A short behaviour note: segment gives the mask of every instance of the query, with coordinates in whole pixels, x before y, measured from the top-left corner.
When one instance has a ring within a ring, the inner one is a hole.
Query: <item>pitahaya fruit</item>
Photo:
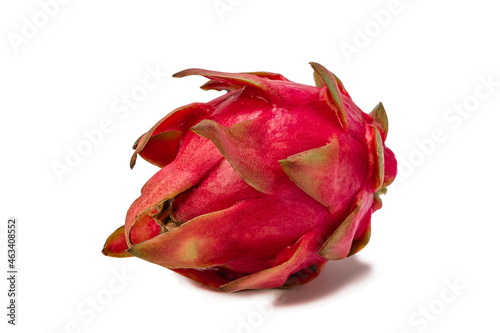
[[[327,261],[343,259],[361,250],[369,242],[371,214],[382,206],[379,196],[394,179],[396,174],[396,157],[385,145],[388,128],[387,116],[381,103],[369,114],[362,112],[353,102],[340,80],[320,64],[312,63],[316,87],[295,83],[278,74],[266,72],[240,73],[225,73],[199,69],[190,69],[179,72],[174,77],[201,75],[210,80],[201,89],[227,90],[226,94],[207,103],[194,103],[178,108],[159,121],[135,143],[131,164],[133,168],[138,154],[151,163],[161,168],[142,188],[141,195],[128,210],[125,223],[108,238],[102,253],[114,257],[135,256],[167,268],[209,287],[227,292],[299,285],[314,279],[321,271]]]

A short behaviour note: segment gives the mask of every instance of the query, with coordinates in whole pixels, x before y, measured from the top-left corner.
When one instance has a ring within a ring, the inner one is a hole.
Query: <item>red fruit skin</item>
[[[397,174],[397,164],[394,154],[385,145],[388,128],[387,116],[381,102],[368,115],[356,106],[338,78],[319,64],[312,63],[317,87],[291,82],[279,74],[263,72],[245,73],[226,73],[191,68],[173,76],[201,75],[209,79],[202,89],[227,90],[226,94],[207,103],[195,103],[176,109],[158,122],[134,144],[131,168],[135,163],[138,155],[161,168],[144,186],[127,213],[125,225],[116,230],[106,242],[102,253],[114,257],[135,256],[170,269],[201,284],[224,292],[294,286],[309,282],[318,276],[328,260],[338,260],[357,253],[369,242],[371,231],[371,214],[382,207],[379,194],[385,191]]]

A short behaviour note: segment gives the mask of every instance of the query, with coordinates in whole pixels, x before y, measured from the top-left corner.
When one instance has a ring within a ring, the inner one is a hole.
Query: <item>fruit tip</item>
[[[173,74],[172,77],[177,78],[181,78],[185,76],[186,76],[186,72],[189,70],[183,70],[178,72]]]
[[[137,152],[134,152],[131,158],[130,163],[129,165],[131,169],[133,169],[135,165],[137,157]]]

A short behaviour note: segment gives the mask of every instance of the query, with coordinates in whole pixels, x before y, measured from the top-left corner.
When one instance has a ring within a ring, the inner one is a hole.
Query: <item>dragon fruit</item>
[[[383,105],[379,103],[368,115],[354,104],[341,81],[319,63],[312,63],[316,87],[291,82],[282,75],[268,72],[226,73],[192,68],[179,72],[174,77],[200,75],[210,79],[201,89],[227,90],[227,93],[207,103],[194,103],[178,108],[163,118],[135,142],[131,164],[133,168],[138,154],[147,161],[161,168],[143,187],[139,198],[134,201],[127,214],[125,224],[109,236],[102,252],[112,257],[137,257],[165,267],[206,286],[225,292],[301,285],[317,277],[328,260],[343,259],[360,251],[370,240],[371,214],[382,207],[380,196],[396,176],[396,161],[393,152],[384,146],[389,125]]]

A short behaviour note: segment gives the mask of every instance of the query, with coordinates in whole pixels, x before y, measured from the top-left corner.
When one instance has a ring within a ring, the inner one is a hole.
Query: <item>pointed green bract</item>
[[[206,90],[216,90],[218,91],[225,90],[228,92],[243,88],[241,84],[239,85],[222,82],[219,80],[211,80],[206,83],[199,88]],[[253,75],[271,80],[288,81],[283,75],[275,73],[269,72],[245,72],[239,74],[248,74]]]
[[[350,254],[356,232],[367,213],[371,207],[373,201],[373,197],[366,193],[365,193],[356,200],[356,205],[352,211],[328,239],[323,245],[318,254],[327,259],[332,260],[338,260],[346,258]]]
[[[170,146],[167,150],[170,151],[175,151],[176,146],[179,142],[182,134],[187,130],[181,127],[190,117],[199,116],[209,113],[213,109],[209,105],[202,103],[192,103],[174,110],[160,120],[147,132],[136,141],[133,146],[134,152],[131,158],[130,165],[131,170],[135,166],[137,155],[140,154],[147,145],[152,137],[156,136],[157,143],[163,142]],[[152,156],[150,159],[157,160],[166,159],[161,157],[159,159]],[[161,155],[165,153],[165,151],[161,152],[158,152],[157,155]],[[164,135],[159,135],[164,132],[170,132]],[[155,155],[154,151],[149,155]]]
[[[334,136],[327,145],[309,150],[290,156],[286,159],[279,161],[282,168],[292,181],[303,191],[327,208],[333,214],[348,208],[352,200],[352,198],[360,189],[365,180],[364,172],[367,168],[366,160],[359,160],[358,156],[366,154],[366,149],[360,143],[345,136],[340,137]]]
[[[384,179],[384,148],[381,136],[379,131],[377,127],[371,124],[371,128],[373,132],[373,136],[375,139],[375,143],[374,141],[375,147],[374,155],[375,163],[375,168],[374,172],[375,176],[375,190],[378,190],[382,186]]]
[[[225,90],[228,92],[240,89],[242,87],[237,85],[222,82],[214,80],[209,80],[209,81],[202,85],[200,88],[207,91],[210,90],[214,90],[218,91]]]
[[[144,135],[139,136],[135,142],[134,143],[132,147],[132,148],[134,151],[137,147],[141,139],[146,133],[142,134]]]
[[[328,239],[319,251],[319,255],[329,260],[337,260],[344,259],[349,254],[352,242],[352,236],[350,237],[351,233],[353,235],[358,222],[360,218],[360,211],[361,207],[357,206],[354,210],[343,222],[336,230]]]
[[[342,82],[335,74],[331,73],[332,74],[333,74],[336,80],[338,86],[341,92],[346,95],[349,96],[349,95]]]
[[[372,213],[381,208],[382,208],[382,200],[381,200],[379,192],[374,192],[376,193],[373,193]]]
[[[363,235],[363,236],[357,239],[353,240],[350,251],[347,257],[351,256],[359,252],[360,251],[368,244],[371,237],[371,226],[369,226]]]
[[[311,263],[318,259],[310,253],[316,248],[317,237],[313,231],[310,231],[303,236],[294,246],[295,252],[289,260],[282,264],[241,278],[221,286],[217,290],[224,292],[234,292],[245,289],[259,289],[280,287],[285,283],[290,275],[298,270],[309,266],[308,259]]]
[[[245,74],[252,74],[261,77],[267,78],[271,80],[290,81],[287,78],[280,74],[276,73],[261,71],[257,71],[259,72],[245,72]]]
[[[162,167],[172,161],[174,157],[182,135],[181,131],[173,130],[175,131],[166,131],[153,136],[147,139],[147,144],[143,145],[133,153],[130,163],[130,167],[133,168],[136,162],[137,156],[140,153],[145,160],[159,167]]]
[[[173,77],[178,78],[194,75],[200,75],[213,80],[226,83],[233,85],[240,86],[252,86],[256,87],[265,91],[271,90],[271,87],[267,81],[257,75],[244,73],[229,73],[213,71],[195,68],[184,70],[173,75]]]
[[[325,86],[325,85],[324,81],[316,71],[314,71],[313,76],[315,83],[316,87],[321,88]]]
[[[324,81],[319,74],[315,71],[313,74],[314,79],[316,87],[321,88],[325,86],[325,82]],[[348,96],[350,96],[349,95],[342,82],[336,75],[330,72],[335,78],[340,91],[344,94]]]
[[[245,121],[235,124],[229,128],[221,125],[214,121],[206,119],[200,122],[191,128],[193,132],[212,141],[219,151],[228,161],[233,167],[236,172],[251,186],[263,193],[270,194],[273,190],[273,186],[274,178],[272,174],[264,172],[259,153],[248,139],[252,132],[256,132],[259,126],[259,118]]]
[[[282,168],[296,185],[309,195],[326,207],[332,209],[330,199],[331,198],[330,187],[326,183],[326,179],[324,176],[330,174],[335,168],[338,163],[340,149],[338,140],[335,136],[330,143],[324,146],[299,153],[291,156],[286,159],[278,161]]]
[[[388,118],[384,107],[382,103],[383,102],[379,102],[374,108],[370,113],[370,114],[374,119],[375,123],[380,126],[381,130],[381,134],[384,140],[385,140],[386,137],[388,132]]]
[[[344,129],[348,129],[348,122],[346,112],[343,103],[342,98],[342,94],[339,88],[335,75],[328,71],[326,68],[319,64],[314,62],[310,63],[313,68],[315,72],[314,78],[317,86],[322,81],[328,89],[329,95],[337,108],[336,110],[337,116],[341,125]]]

